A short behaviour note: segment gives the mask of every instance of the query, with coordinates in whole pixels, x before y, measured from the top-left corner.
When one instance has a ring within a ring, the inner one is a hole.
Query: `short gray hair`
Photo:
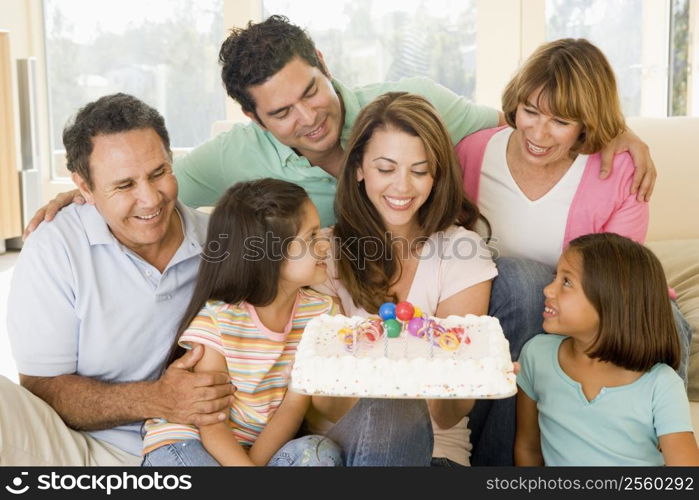
[[[168,154],[172,158],[169,136],[162,115],[155,109],[129,94],[118,93],[102,97],[82,107],[71,122],[66,125],[63,132],[63,141],[66,151],[67,167],[69,171],[78,173],[92,189],[92,183],[89,166],[89,159],[93,149],[92,138],[104,134],[112,134],[134,130],[151,128],[159,135]]]

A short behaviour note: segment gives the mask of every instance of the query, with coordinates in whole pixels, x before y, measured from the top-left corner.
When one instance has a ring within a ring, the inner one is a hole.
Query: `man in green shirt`
[[[263,22],[233,31],[221,48],[222,76],[229,95],[240,103],[244,112],[252,121],[246,124],[237,124],[230,130],[196,148],[188,155],[175,161],[175,171],[180,187],[180,200],[189,206],[206,206],[214,204],[226,188],[240,181],[263,177],[273,177],[294,182],[305,188],[318,209],[323,227],[334,223],[333,204],[337,177],[342,161],[343,150],[357,116],[362,108],[376,97],[388,91],[405,91],[423,95],[436,107],[445,123],[455,144],[466,135],[498,124],[499,118],[496,110],[471,104],[464,98],[426,78],[413,78],[350,89],[331,77],[322,57],[304,31],[278,16],[273,16]],[[288,59],[280,54],[295,54]]]
[[[250,123],[234,125],[232,129],[196,148],[189,155],[175,160],[174,168],[180,187],[180,199],[187,205],[196,207],[214,205],[226,188],[238,182],[263,177],[272,177],[294,182],[304,187],[318,209],[322,226],[334,223],[333,203],[337,176],[341,166],[343,150],[357,116],[362,108],[379,95],[391,91],[405,91],[419,94],[428,99],[441,115],[454,144],[470,133],[505,123],[497,110],[473,104],[444,87],[426,78],[418,77],[349,89],[332,77],[320,53],[306,33],[282,16],[272,16],[265,21],[233,30],[221,47],[219,58],[222,68],[222,78],[229,96],[240,104]],[[648,149],[632,135],[625,140],[633,148],[636,143],[643,154]],[[652,164],[642,159],[636,165]],[[615,143],[608,153],[620,148]],[[648,177],[654,178],[652,167]]]

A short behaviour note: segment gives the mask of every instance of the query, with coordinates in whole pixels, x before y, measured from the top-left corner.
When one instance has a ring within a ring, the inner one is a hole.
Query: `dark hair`
[[[233,305],[245,301],[255,306],[262,306],[270,304],[277,294],[281,268],[289,246],[298,233],[302,223],[304,203],[309,199],[304,189],[295,184],[281,180],[267,178],[258,180],[238,183],[227,190],[218,202],[210,217],[205,245],[194,291],[178,330],[177,340],[209,300],[219,300]],[[167,365],[182,354],[176,340]]]
[[[391,240],[379,214],[367,195],[363,182],[357,182],[357,170],[362,164],[366,146],[377,129],[395,129],[420,138],[424,146],[430,171],[434,179],[431,193],[417,213],[421,234],[417,240],[422,240],[455,224],[471,229],[480,216],[478,208],[465,197],[460,167],[449,135],[437,112],[427,100],[420,96],[403,92],[390,92],[380,96],[363,108],[356,120],[346,147],[342,170],[338,182],[335,203],[336,223],[333,235],[339,239],[335,249],[339,277],[356,304],[374,314],[385,300],[397,300],[387,293],[400,272],[400,263],[391,257]],[[382,244],[381,260],[363,259],[361,245],[367,236]],[[356,259],[340,259],[342,250],[354,252]]]
[[[313,67],[317,67],[328,77],[327,71],[317,54],[315,44],[303,29],[290,23],[286,16],[272,15],[264,21],[257,23],[249,22],[246,28],[232,28],[228,37],[223,43],[219,53],[219,62],[222,66],[221,75],[228,95],[239,103],[244,111],[256,114],[256,104],[248,90],[250,86],[261,84],[278,72],[295,57],[300,57]]]
[[[680,360],[680,345],[668,294],[667,283],[662,267],[658,259],[648,248],[627,238],[611,233],[601,233],[582,236],[571,241],[567,251],[575,251],[581,256],[583,269],[582,274],[582,287],[585,294],[599,315],[599,332],[588,352],[589,356],[634,371],[648,371],[657,363],[665,363],[677,370]]]
[[[89,166],[89,162],[93,147],[92,138],[101,135],[114,134],[139,129],[153,129],[161,139],[164,147],[171,159],[170,141],[163,117],[158,111],[133,96],[121,93],[108,95],[86,105],[80,109],[72,121],[67,124],[63,131],[63,143],[66,150],[67,167],[69,171],[78,173],[86,182],[89,187],[93,187]]]

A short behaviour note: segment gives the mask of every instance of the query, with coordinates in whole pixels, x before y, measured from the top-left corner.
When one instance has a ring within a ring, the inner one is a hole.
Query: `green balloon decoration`
[[[401,330],[401,324],[395,319],[389,319],[384,322],[388,338],[395,338],[400,336]]]

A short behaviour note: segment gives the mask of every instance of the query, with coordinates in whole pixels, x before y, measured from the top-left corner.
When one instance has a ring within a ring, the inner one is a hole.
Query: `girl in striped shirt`
[[[321,283],[326,279],[326,259],[329,243],[319,238],[319,219],[317,211],[302,187],[281,180],[264,179],[235,185],[226,192],[211,215],[205,248],[193,297],[183,319],[171,356],[173,360],[185,349],[201,343],[205,352],[194,371],[227,371],[236,389],[227,418],[215,424],[198,427],[171,423],[161,419],[149,419],[144,426],[144,466],[259,465],[341,465],[340,450],[333,442],[321,436],[310,436],[294,439],[310,403],[310,397],[287,391],[290,372],[297,346],[307,322],[320,314],[336,312],[332,299],[305,287]]]

